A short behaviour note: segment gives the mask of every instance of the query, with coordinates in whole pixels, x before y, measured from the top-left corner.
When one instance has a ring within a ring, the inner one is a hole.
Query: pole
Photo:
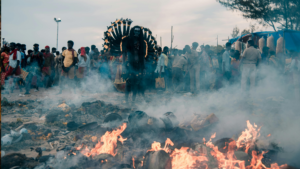
[[[162,49],[162,38],[160,36],[160,45]]]
[[[170,53],[172,51],[172,47],[173,39],[173,26],[171,26],[171,42]]]
[[[57,39],[56,50],[58,50],[58,34],[59,26],[59,22],[57,22]]]

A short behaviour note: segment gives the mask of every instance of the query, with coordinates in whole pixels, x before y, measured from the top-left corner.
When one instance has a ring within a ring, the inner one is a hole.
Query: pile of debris
[[[225,138],[212,142],[214,135],[207,141],[200,139],[202,131],[206,131],[214,126],[219,120],[215,114],[203,115],[196,114],[188,120],[181,121],[171,112],[164,113],[161,117],[152,117],[142,111],[136,111],[107,104],[101,101],[83,103],[80,107],[63,102],[48,109],[40,112],[40,119],[44,119],[44,123],[28,122],[19,121],[11,127],[5,126],[6,129],[12,130],[1,138],[1,153],[2,159],[1,168],[33,168],[39,166],[44,166],[44,168],[58,168],[63,165],[66,168],[78,169],[85,168],[114,168],[119,169],[123,168],[150,169],[170,168],[174,169],[185,168],[247,168],[272,168],[279,169],[289,167],[286,165],[279,166],[274,160],[276,155],[281,150],[275,147],[272,148],[258,145],[258,135],[260,128],[247,122],[247,129],[241,133],[239,139]],[[36,157],[28,157],[23,154],[14,152],[19,151],[18,146],[31,151],[35,153]],[[6,103],[11,109],[21,103]],[[22,103],[28,107],[31,103]],[[11,141],[5,141],[8,137]],[[13,152],[4,155],[5,152]],[[195,135],[199,136],[195,139]]]

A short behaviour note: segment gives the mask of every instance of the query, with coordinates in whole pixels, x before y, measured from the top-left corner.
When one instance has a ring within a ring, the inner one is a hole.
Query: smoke
[[[189,93],[179,93],[175,94],[171,93],[159,94],[146,94],[146,97],[150,98],[151,102],[147,103],[143,101],[142,97],[138,95],[136,101],[137,109],[145,112],[150,116],[158,118],[167,112],[173,112],[179,121],[190,120],[194,114],[200,114],[204,116],[213,113],[219,118],[219,122],[215,125],[211,126],[200,131],[200,136],[190,136],[194,142],[201,142],[204,136],[207,140],[215,131],[217,136],[213,141],[223,138],[229,138],[233,137],[237,138],[241,132],[247,128],[246,121],[249,120],[252,125],[254,123],[262,127],[261,131],[261,135],[259,139],[265,142],[266,147],[272,143],[278,144],[278,146],[283,148],[283,151],[278,154],[278,163],[286,163],[295,167],[300,167],[298,159],[300,152],[300,136],[297,134],[300,127],[299,118],[299,111],[300,107],[299,100],[296,100],[296,95],[293,82],[289,80],[290,75],[285,75],[273,68],[266,66],[262,66],[257,72],[257,83],[254,89],[246,91],[242,91],[239,81],[234,84],[227,84],[218,90],[201,91],[199,95],[194,96]],[[101,76],[92,73],[92,76],[87,77],[81,85],[80,90],[87,90],[93,93],[108,93],[113,91],[113,82],[101,80]],[[89,101],[95,101],[94,98],[87,99],[78,92],[72,95],[70,102],[76,105]],[[139,137],[153,141],[153,134],[149,135],[144,134]],[[134,152],[130,153],[139,156],[141,152]],[[122,101],[123,94],[119,94],[120,98],[115,98]],[[213,75],[205,79],[209,79],[216,76]],[[125,159],[130,160],[131,154]],[[106,98],[102,99],[99,100],[107,101]],[[105,124],[114,126],[117,124]],[[272,136],[267,137],[268,133]],[[156,141],[165,141],[163,139]]]
[[[255,88],[246,92],[241,90],[239,83],[231,85],[227,85],[217,91],[202,92],[197,96],[189,96],[189,94],[176,94],[168,96],[157,95],[152,97],[153,102],[148,104],[142,104],[138,106],[139,110],[145,111],[149,116],[160,117],[165,113],[172,111],[180,122],[186,119],[191,119],[194,113],[203,115],[207,115],[213,112],[219,119],[218,124],[208,128],[201,132],[203,136],[207,138],[216,131],[217,135],[216,140],[224,137],[229,138],[233,137],[237,138],[241,132],[247,128],[246,123],[247,120],[262,127],[260,140],[265,140],[267,145],[274,143],[283,148],[283,152],[279,152],[279,162],[286,163],[296,167],[300,167],[298,158],[300,153],[300,136],[297,134],[300,127],[299,118],[300,101],[296,99],[296,95],[293,82],[289,78],[288,74],[285,75],[271,67],[263,65],[257,72],[257,84]],[[195,137],[194,141],[202,142],[202,138]],[[272,137],[266,138],[269,133]]]

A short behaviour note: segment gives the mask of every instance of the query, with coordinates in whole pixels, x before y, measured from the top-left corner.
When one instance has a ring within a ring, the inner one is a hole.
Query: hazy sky
[[[51,47],[56,47],[56,42],[57,26],[53,17],[58,17],[63,20],[59,25],[59,37],[58,48],[64,47],[69,39],[75,42],[74,49],[84,46],[89,46],[94,43],[98,48],[102,50],[103,39],[103,32],[107,30],[107,26],[118,18],[129,18],[133,21],[132,26],[138,25],[150,28],[154,36],[157,35],[158,44],[160,44],[159,37],[162,37],[162,46],[170,46],[171,36],[171,26],[173,26],[174,40],[173,47],[182,48],[187,44],[190,44],[195,41],[201,44],[217,45],[217,34],[219,37],[219,44],[225,44],[223,40],[228,38],[232,31],[233,27],[238,26],[241,30],[249,27],[250,22],[255,23],[254,21],[243,19],[241,13],[227,10],[215,0],[112,0],[53,0],[49,1],[33,0],[2,0],[2,38],[9,42],[18,42],[27,44],[27,49],[32,49],[33,43],[39,43],[41,48],[48,44]],[[267,30],[273,30],[269,28]]]

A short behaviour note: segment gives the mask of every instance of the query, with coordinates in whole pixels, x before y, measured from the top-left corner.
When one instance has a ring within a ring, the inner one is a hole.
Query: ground
[[[207,93],[202,93],[196,96],[189,93],[182,93],[172,94],[172,92],[164,92],[152,93],[146,92],[146,101],[139,95],[135,106],[128,106],[123,103],[124,93],[115,92],[114,90],[97,92],[79,91],[75,94],[68,90],[57,96],[58,88],[42,89],[29,95],[21,98],[17,90],[12,95],[1,94],[2,106],[1,136],[9,134],[11,130],[19,130],[22,125],[31,133],[18,142],[10,145],[0,147],[6,154],[16,152],[24,154],[28,157],[36,157],[38,153],[30,149],[39,147],[44,148],[43,155],[56,154],[58,149],[63,148],[68,145],[79,146],[83,141],[92,140],[93,136],[101,137],[104,132],[96,132],[90,129],[83,130],[86,132],[72,131],[66,134],[68,130],[67,123],[73,121],[81,125],[95,122],[99,125],[103,124],[106,115],[110,113],[118,113],[126,121],[129,113],[138,110],[146,112],[149,116],[158,117],[167,112],[173,112],[179,121],[184,121],[191,118],[195,114],[199,114],[204,116],[213,113],[218,117],[219,122],[213,126],[201,131],[201,133],[190,136],[195,140],[201,141],[203,137],[208,138],[215,132],[217,135],[216,140],[222,138],[236,138],[246,127],[246,121],[250,120],[251,124],[255,123],[262,128],[260,132],[263,139],[262,144],[268,144],[263,146],[277,145],[284,150],[281,154],[280,162],[293,165],[297,165],[295,156],[300,153],[294,149],[299,148],[298,144],[299,138],[294,136],[299,125],[295,123],[300,115],[297,112],[299,105],[295,100],[287,98],[286,95],[278,94],[269,94],[259,92],[254,96],[244,95],[239,92],[227,92],[230,90],[223,90]],[[59,113],[58,118],[53,122],[46,122],[46,116],[52,112]],[[98,102],[88,106],[84,103],[91,103],[98,100]],[[59,134],[52,134],[59,130]],[[48,136],[49,130],[52,135]],[[7,99],[6,103],[2,102]],[[92,147],[94,143],[90,143]]]

